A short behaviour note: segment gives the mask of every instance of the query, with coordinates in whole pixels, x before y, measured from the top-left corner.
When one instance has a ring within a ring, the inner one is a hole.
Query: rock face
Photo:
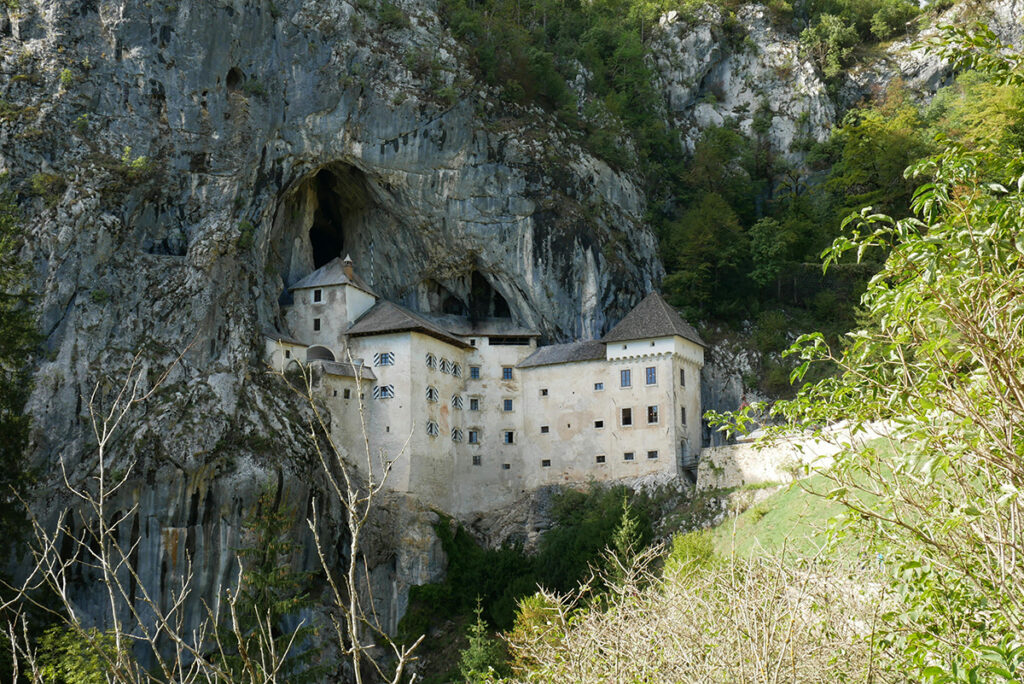
[[[771,25],[763,6],[745,5],[738,11],[735,19],[727,20],[722,11],[711,7],[702,8],[693,20],[684,20],[675,12],[670,12],[661,19],[662,30],[653,51],[666,95],[670,120],[680,132],[686,147],[692,151],[704,130],[733,119],[747,137],[762,137],[775,153],[794,162],[802,161],[801,145],[825,140],[836,118],[836,112],[818,72],[809,60],[800,56],[796,37],[778,30]]]
[[[22,193],[30,240],[24,255],[33,263],[45,346],[29,408],[34,418],[33,460],[56,476],[61,461],[80,482],[96,471],[95,439],[88,427],[88,398],[96,384],[118,386],[137,354],[145,388],[159,387],[144,405],[137,406],[112,446],[111,463],[134,474],[111,506],[137,506],[138,572],[153,595],[169,600],[168,560],[186,550],[197,569],[198,595],[211,597],[233,578],[229,554],[264,482],[275,481],[282,496],[303,511],[323,488],[309,442],[302,438],[307,416],[284,382],[264,375],[259,330],[280,327],[287,286],[339,253],[350,253],[363,276],[383,295],[412,303],[426,291],[445,291],[466,299],[482,287],[522,322],[556,338],[598,335],[660,280],[655,238],[642,222],[646,202],[634,178],[585,153],[538,111],[524,113],[512,124],[488,93],[475,88],[431,2],[367,3],[304,0],[141,3],[113,0],[22,0],[17,10],[0,6],[0,93],[6,103],[0,122],[0,169]],[[399,510],[401,534],[377,535],[371,583],[391,629],[404,610],[408,584],[433,579],[444,563],[432,535],[430,516]],[[51,519],[66,501],[52,492],[37,501],[40,514]],[[97,605],[100,597],[83,588],[82,605]],[[316,558],[307,552],[301,566],[316,568]]]

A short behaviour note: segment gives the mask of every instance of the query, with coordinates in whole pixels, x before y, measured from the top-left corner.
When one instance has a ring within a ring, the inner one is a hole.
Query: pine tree
[[[504,676],[507,672],[507,655],[503,644],[497,639],[491,636],[487,627],[482,618],[482,609],[479,597],[475,610],[476,621],[469,626],[468,633],[469,644],[460,654],[459,673],[466,683],[489,681],[495,676]]]
[[[31,357],[39,340],[30,292],[27,285],[29,268],[20,258],[19,253],[24,241],[23,228],[14,193],[8,188],[5,176],[0,176],[0,537],[5,543],[17,538],[25,529],[22,505],[16,495],[29,481],[24,455],[28,439],[30,421],[24,410],[31,388]]]
[[[261,649],[266,652],[264,635],[268,630],[278,657],[287,654],[277,680],[298,683],[323,681],[331,668],[318,662],[322,648],[317,645],[318,627],[305,622],[296,627],[302,611],[315,605],[309,595],[311,573],[293,570],[290,561],[300,546],[289,537],[296,511],[277,502],[275,489],[269,482],[262,490],[253,512],[246,520],[248,545],[237,550],[242,573],[236,606],[240,637],[226,655],[226,665],[234,675],[232,681],[245,681],[247,671],[242,653],[251,661],[259,664]],[[224,633],[231,631],[229,623]]]

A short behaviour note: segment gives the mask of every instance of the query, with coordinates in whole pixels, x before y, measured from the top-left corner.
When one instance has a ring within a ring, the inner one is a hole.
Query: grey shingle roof
[[[677,311],[672,307],[656,292],[651,292],[601,339],[605,342],[614,342],[677,335],[706,347],[706,345],[697,332],[690,324],[683,320]]]
[[[461,348],[471,348],[469,344],[446,331],[435,323],[412,311],[394,303],[381,299],[346,329],[346,334],[357,337],[392,332],[416,331],[426,334]]]
[[[356,272],[350,279],[345,273],[345,265],[341,257],[337,257],[292,285],[289,289],[293,291],[301,289],[308,289],[328,286],[349,284],[372,295],[377,295]]]
[[[533,353],[518,364],[518,368],[526,368],[574,362],[604,359],[606,355],[604,342],[595,340],[588,340],[562,344],[548,345],[540,347]]]
[[[359,370],[361,379],[372,380],[377,380],[376,376],[370,368],[364,365],[360,365],[356,366],[347,362],[342,362],[320,361],[323,365],[324,371],[329,374],[334,375],[350,377],[356,377],[356,370]]]
[[[263,335],[268,338],[275,341],[283,342],[295,345],[308,346],[307,344],[296,339],[286,334],[278,332],[270,328],[265,328],[261,331]]]

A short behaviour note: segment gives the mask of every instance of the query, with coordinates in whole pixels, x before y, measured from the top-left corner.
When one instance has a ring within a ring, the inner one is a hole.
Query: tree
[[[14,194],[8,187],[6,177],[0,175],[0,538],[6,543],[21,536],[24,531],[24,511],[17,495],[30,480],[23,454],[28,442],[30,420],[24,410],[31,388],[31,357],[39,340],[28,282],[29,266],[18,256],[24,240],[20,214]]]
[[[231,627],[227,617],[222,631],[226,633],[234,628],[238,638],[229,641],[225,660],[236,681],[242,681],[246,667],[246,657],[253,658],[268,645],[281,659],[277,674],[290,682],[320,682],[330,669],[316,663],[322,650],[316,641],[320,631],[305,620],[301,614],[315,606],[308,593],[312,577],[310,573],[297,571],[290,567],[290,562],[301,546],[290,538],[296,517],[293,509],[279,504],[278,493],[269,482],[263,489],[252,512],[246,521],[248,544],[237,551],[238,560],[242,568],[239,586],[231,613],[237,624]]]
[[[1024,512],[1024,258],[1024,151],[982,141],[969,149],[951,142],[943,152],[910,167],[908,176],[926,179],[913,196],[911,217],[897,220],[867,208],[844,222],[846,232],[825,254],[826,269],[851,252],[858,258],[878,247],[889,253],[882,270],[872,279],[861,302],[871,324],[849,335],[844,349],[830,350],[820,333],[801,337],[792,349],[804,362],[792,375],[799,382],[813,362],[835,363],[838,374],[802,388],[794,400],[775,403],[772,413],[794,427],[822,426],[839,419],[849,420],[855,433],[869,422],[883,425],[885,439],[860,448],[842,442],[833,467],[825,471],[832,485],[819,493],[846,505],[845,531],[882,540],[881,556],[891,592],[900,602],[884,611],[875,642],[901,656],[903,670],[914,679],[933,682],[1019,680],[1024,672],[1024,536],[1020,527]],[[939,45],[945,53],[982,67],[998,82],[1024,84],[1021,55],[998,44],[987,30],[953,29]]]
[[[460,652],[459,672],[461,677],[468,683],[486,681],[495,676],[502,676],[507,674],[507,656],[503,643],[490,635],[487,627],[482,618],[482,608],[478,599],[475,611],[475,622],[468,627],[468,647]]]

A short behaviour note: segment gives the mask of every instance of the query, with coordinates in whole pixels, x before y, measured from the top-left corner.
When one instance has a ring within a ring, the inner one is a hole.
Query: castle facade
[[[620,480],[655,473],[694,480],[701,441],[700,370],[704,362],[704,344],[698,334],[656,293],[651,293],[601,339],[537,346],[539,334],[502,317],[474,321],[464,316],[422,314],[379,297],[354,271],[350,259],[331,261],[291,287],[292,304],[284,309],[289,332],[265,331],[267,361],[279,371],[299,363],[309,364],[317,391],[330,412],[332,439],[354,464],[366,464],[367,435],[372,464],[380,457],[392,462],[387,487],[416,496],[456,515],[489,510],[505,505],[524,492],[546,484]]]

